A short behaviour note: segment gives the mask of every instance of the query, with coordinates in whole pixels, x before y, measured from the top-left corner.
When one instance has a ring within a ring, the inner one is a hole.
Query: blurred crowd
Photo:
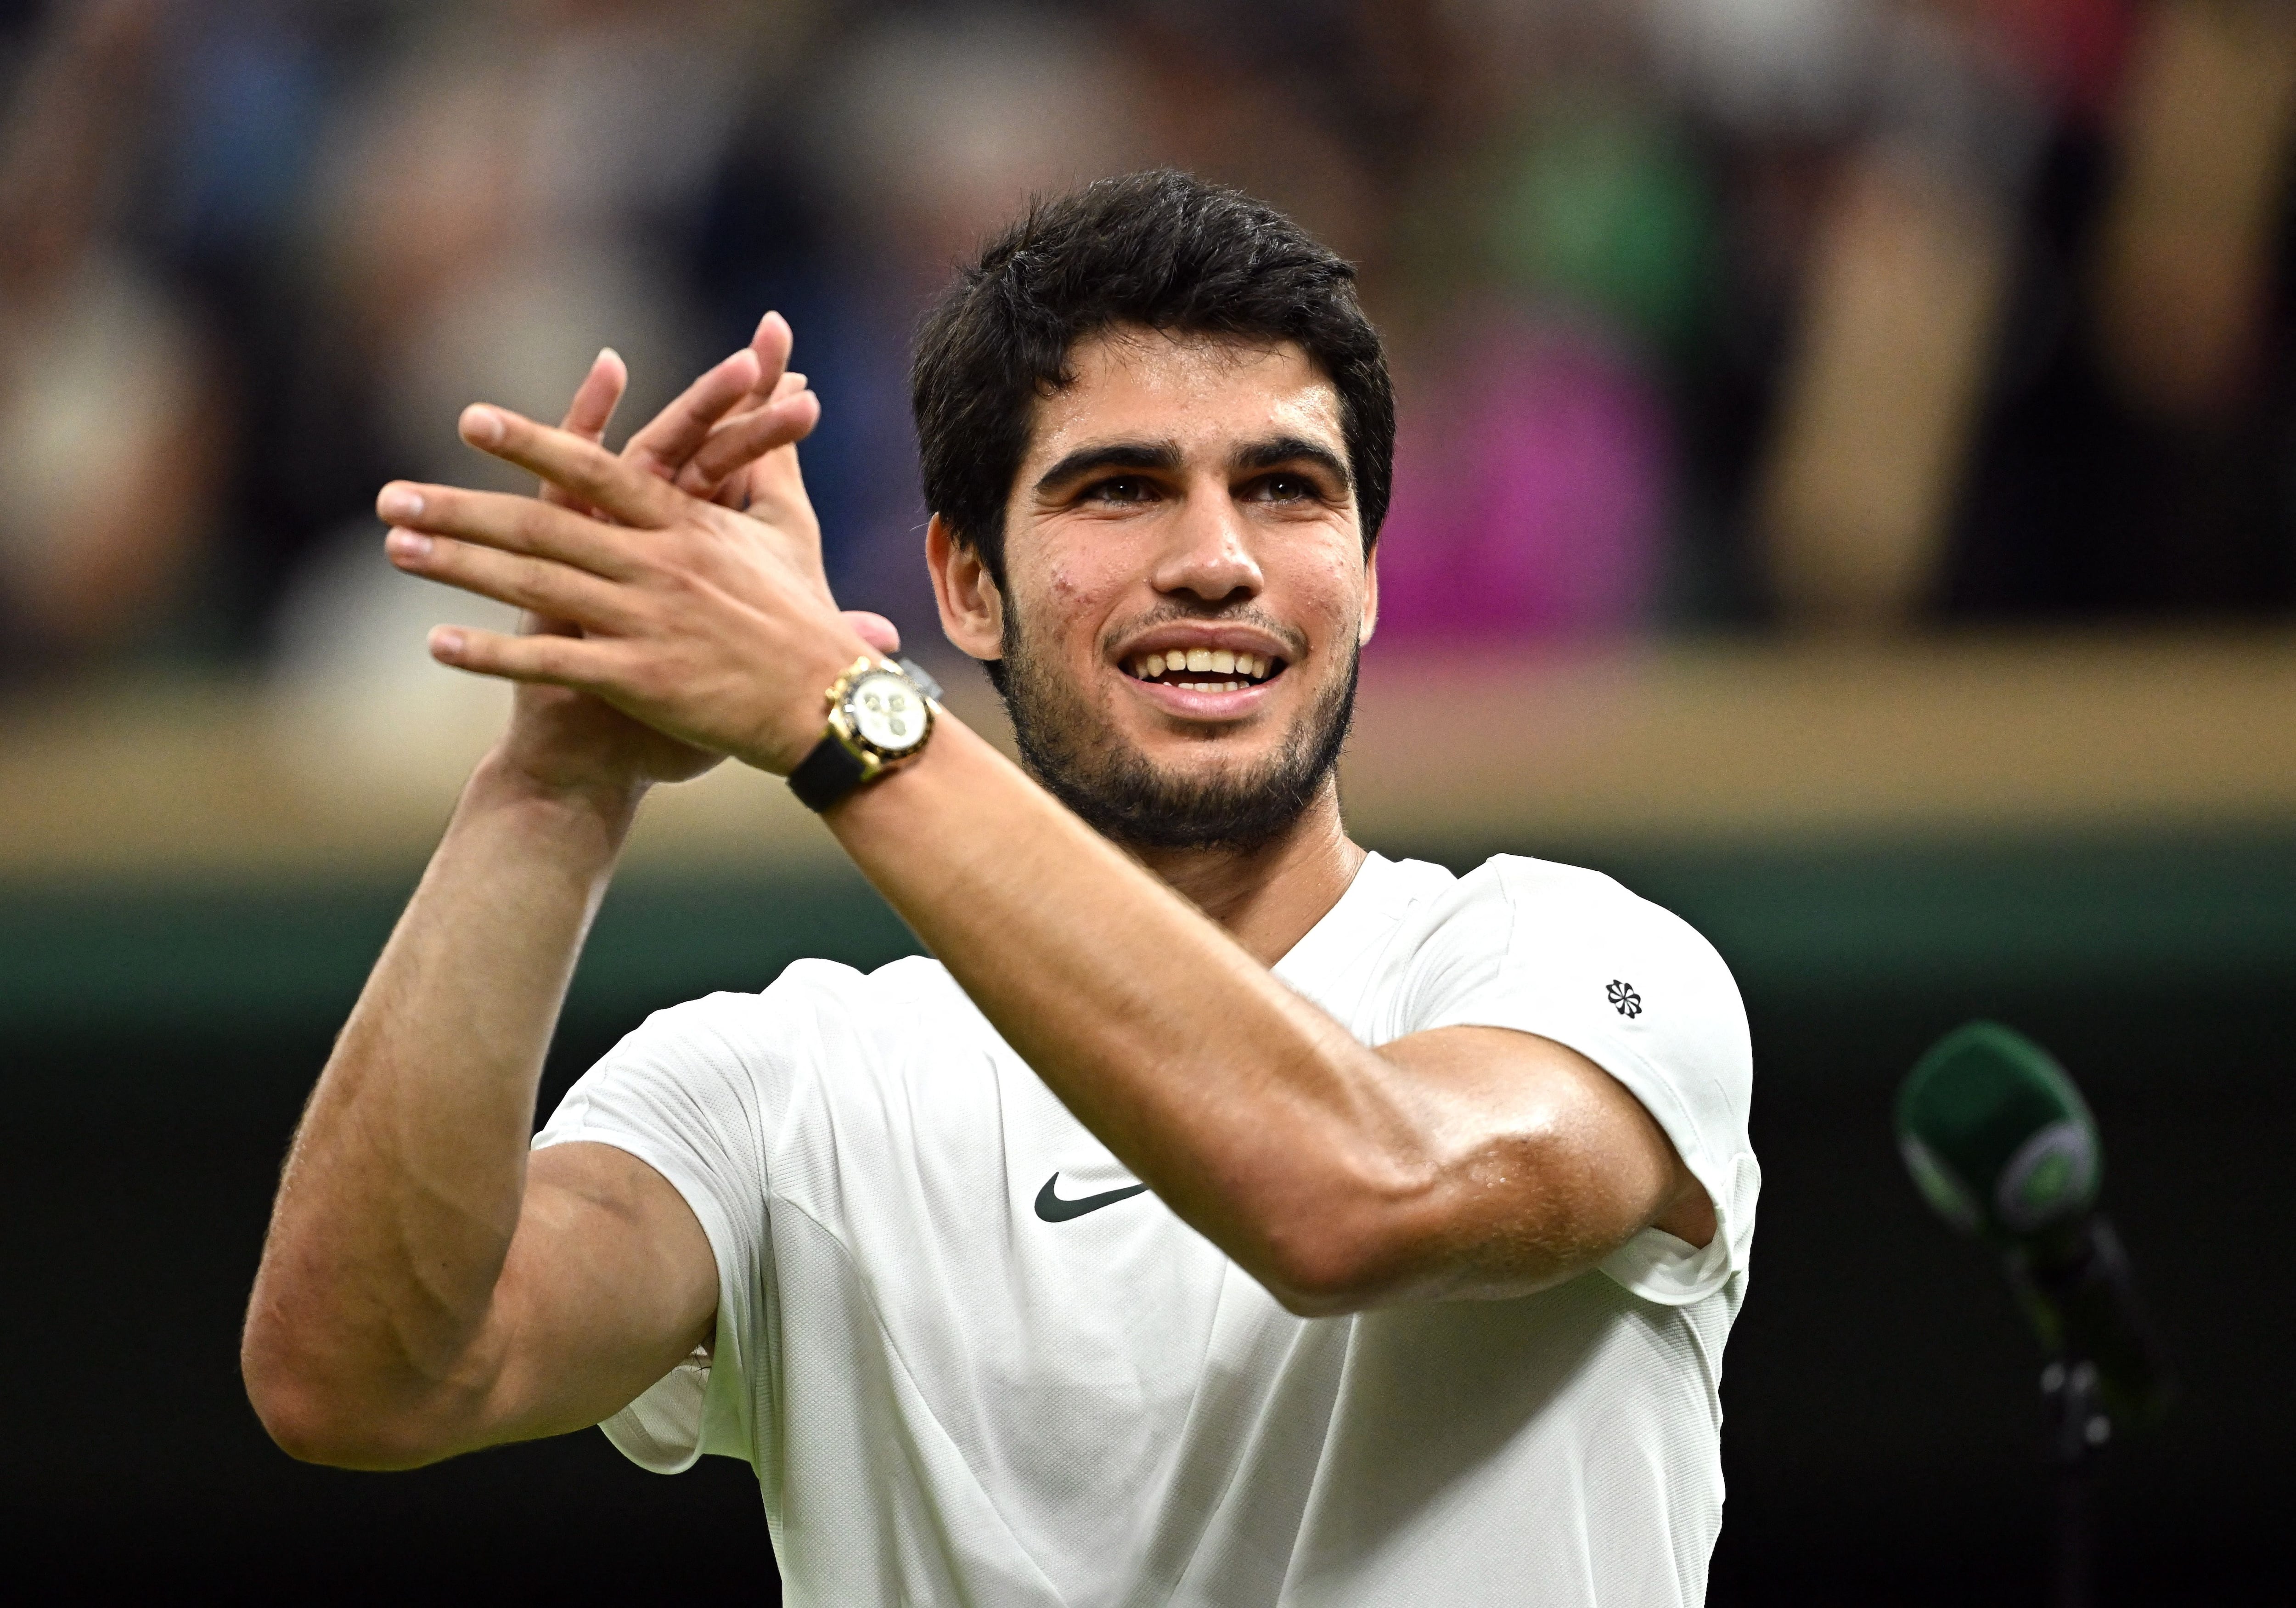
[[[910,329],[950,264],[1033,193],[1148,164],[1180,165],[1273,200],[1361,265],[1368,308],[1391,340],[1404,414],[1394,513],[1383,543],[1384,641],[1496,642],[1708,627],[1874,633],[1972,618],[2276,613],[2296,603],[2296,387],[2291,384],[2289,153],[2296,104],[2296,8],[2261,0],[1131,0],[1028,5],[939,0],[0,0],[0,680],[150,663],[332,668],[412,659],[440,599],[383,565],[370,500],[387,477],[484,478],[453,431],[460,405],[482,398],[553,417],[601,344],[630,360],[628,427],[779,308],[826,411],[805,456],[840,597],[934,638],[904,375]]]

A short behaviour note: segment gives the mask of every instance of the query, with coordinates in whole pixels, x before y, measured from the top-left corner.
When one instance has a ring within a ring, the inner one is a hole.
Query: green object
[[[1898,1094],[1896,1125],[1900,1150],[1916,1185],[1939,1215],[1964,1231],[2006,1242],[2022,1240],[2077,1221],[2095,1205],[2102,1178],[2102,1150],[2094,1118],[2076,1087],[2051,1055],[2032,1041],[2002,1025],[1979,1021],[1947,1035],[1917,1062]]]
[[[1628,111],[1592,110],[1551,117],[1538,127],[1498,195],[1492,242],[1500,271],[1528,293],[1577,301],[1661,344],[1681,340],[1694,324],[1705,286],[1711,211],[1702,176],[1666,129]]]

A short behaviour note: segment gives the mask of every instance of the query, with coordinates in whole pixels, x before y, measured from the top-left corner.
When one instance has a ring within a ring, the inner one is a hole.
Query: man
[[[947,715],[828,597],[791,446],[814,417],[777,327],[728,367],[650,464],[618,461],[589,443],[594,395],[565,431],[473,406],[464,439],[545,478],[566,505],[397,483],[380,498],[400,567],[522,606],[550,624],[528,636],[436,632],[442,661],[521,684],[510,732],[479,769],[318,1085],[284,1177],[244,1341],[249,1388],[272,1433],[299,1456],[385,1468],[599,1423],[639,1463],[672,1472],[714,1450],[754,1464],[791,1603],[1667,1604],[1698,1601],[1720,1514],[1719,1356],[1742,1292],[1756,1196],[1746,1024],[1727,970],[1686,926],[1592,872],[1502,857],[1468,876],[1365,854],[1344,835],[1332,773],[1377,596],[1373,543],[1386,499],[1393,417],[1383,361],[1342,263],[1265,207],[1169,172],[1103,182],[1033,212],[961,276],[922,332],[914,373],[933,577],[947,635],[989,667],[1011,708],[1029,775]],[[527,1151],[538,1068],[568,974],[640,794],[726,755],[787,776],[934,954],[869,973],[801,962],[759,996],[716,996],[652,1017],[580,1081]]]

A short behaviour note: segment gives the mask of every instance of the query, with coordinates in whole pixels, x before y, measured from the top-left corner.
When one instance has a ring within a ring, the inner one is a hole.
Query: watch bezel
[[[900,664],[864,655],[828,688],[828,732],[863,765],[863,785],[914,758],[923,750],[932,733],[939,710],[936,700]],[[902,681],[914,694],[924,710],[922,724],[914,740],[898,750],[882,745],[862,733],[852,702],[865,683],[880,675]]]

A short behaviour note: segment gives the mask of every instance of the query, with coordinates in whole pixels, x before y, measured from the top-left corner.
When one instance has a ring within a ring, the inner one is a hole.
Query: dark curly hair
[[[1334,385],[1366,551],[1375,538],[1389,503],[1395,427],[1393,394],[1381,340],[1359,308],[1352,267],[1266,203],[1167,168],[1103,179],[1057,200],[1038,201],[960,273],[922,325],[910,377],[926,500],[1003,585],[1004,511],[1027,449],[1035,402],[1074,381],[1068,358],[1078,341],[1114,325],[1300,344]]]

